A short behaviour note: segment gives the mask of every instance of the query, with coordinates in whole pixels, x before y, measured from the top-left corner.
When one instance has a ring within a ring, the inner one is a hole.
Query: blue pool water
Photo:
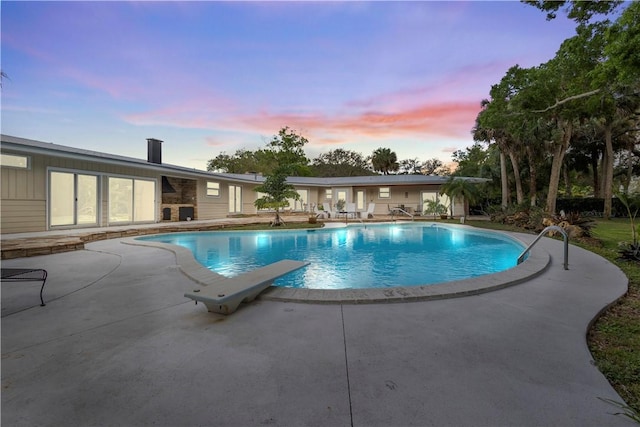
[[[427,224],[414,224],[351,226],[346,228],[249,232],[244,231],[176,233],[145,237],[139,239],[179,245],[190,249],[198,262],[215,272],[230,277],[284,259],[304,260],[310,262],[309,266],[278,279],[273,285],[280,286],[315,289],[376,288],[425,285],[463,279],[499,272],[516,266],[517,258],[524,248],[520,243],[501,234]]]
[[[499,272],[516,266],[517,258],[524,248],[519,242],[500,234],[450,227],[434,226],[428,223],[411,223],[413,224],[352,226],[344,228],[288,231],[245,232],[247,231],[176,233],[145,237],[139,239],[180,245],[190,249],[198,262],[215,272],[230,277],[284,259],[304,260],[310,262],[309,266],[278,279],[273,285],[299,288],[322,289],[352,289],[426,285],[474,277]]]

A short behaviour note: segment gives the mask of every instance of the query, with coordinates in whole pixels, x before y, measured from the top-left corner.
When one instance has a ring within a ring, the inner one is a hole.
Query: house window
[[[379,196],[377,196],[381,199],[386,198],[390,198],[390,188],[388,187],[380,187],[379,190]]]
[[[24,169],[28,169],[30,165],[29,164],[29,157],[20,155],[6,154],[2,153],[0,156],[0,164],[4,167],[10,167]]]
[[[213,182],[209,181],[207,182],[206,195],[208,196],[215,197],[219,197],[220,195],[220,184],[217,182]]]
[[[326,189],[325,192],[325,199],[331,200],[332,198],[332,189]]]

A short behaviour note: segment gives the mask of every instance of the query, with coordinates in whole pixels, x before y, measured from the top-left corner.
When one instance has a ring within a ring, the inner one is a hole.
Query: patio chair
[[[318,211],[317,215],[315,216],[318,218],[329,218],[331,217],[330,204],[328,203],[321,203],[323,209]]]
[[[367,219],[372,218],[374,217],[375,203],[369,203],[367,211],[365,213],[365,218]]]
[[[356,214],[356,204],[352,202],[350,202],[345,204],[345,210],[347,217],[351,217],[355,218]]]
[[[43,291],[47,278],[48,272],[43,269],[32,269],[10,268],[1,268],[1,278],[2,282],[25,282],[42,281],[42,285],[40,291],[41,306],[45,306],[43,298]]]

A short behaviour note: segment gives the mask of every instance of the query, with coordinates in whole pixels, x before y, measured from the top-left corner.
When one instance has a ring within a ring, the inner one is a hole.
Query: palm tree
[[[9,78],[7,74],[4,71],[0,70],[0,87],[1,89],[3,85],[3,81],[6,77],[7,80]]]
[[[399,164],[400,165],[399,170],[401,171],[400,174],[420,174],[423,167],[423,164],[416,158],[412,159],[405,159],[400,161]],[[442,165],[440,161],[440,163],[434,167],[438,167]],[[438,159],[433,159],[436,160]]]
[[[375,171],[380,171],[385,175],[389,175],[390,173],[399,169],[399,166],[396,153],[392,151],[388,148],[379,148],[374,151],[371,159],[372,165]]]
[[[476,185],[471,180],[458,177],[452,177],[441,187],[440,194],[446,194],[450,199],[452,204],[455,198],[463,197],[464,207],[464,216],[468,215],[469,207],[469,203],[474,203],[480,198],[480,193]]]
[[[483,125],[489,106],[491,102],[484,98],[481,102],[481,110],[478,114],[472,133],[474,141],[483,142],[489,145],[493,142],[497,141],[498,130],[492,127]],[[501,206],[504,211],[509,204],[509,192],[507,171],[506,164],[506,157],[502,147],[498,145],[500,157],[501,198],[502,196]]]

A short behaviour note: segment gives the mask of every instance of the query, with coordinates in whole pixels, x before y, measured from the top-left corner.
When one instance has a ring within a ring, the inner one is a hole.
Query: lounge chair
[[[209,311],[222,314],[230,314],[236,311],[241,302],[251,302],[263,291],[271,285],[274,280],[291,272],[301,268],[309,264],[308,262],[297,261],[293,260],[282,260],[277,262],[231,278],[221,278],[203,288],[185,293],[184,296],[198,302],[203,302]]]
[[[345,210],[347,217],[351,217],[355,218],[356,216],[356,204],[352,202],[346,203]]]
[[[367,211],[365,213],[365,217],[366,219],[374,217],[375,203],[369,203]]]
[[[315,216],[318,218],[329,218],[331,217],[330,204],[328,203],[321,203],[323,209],[318,211],[317,215]]]

